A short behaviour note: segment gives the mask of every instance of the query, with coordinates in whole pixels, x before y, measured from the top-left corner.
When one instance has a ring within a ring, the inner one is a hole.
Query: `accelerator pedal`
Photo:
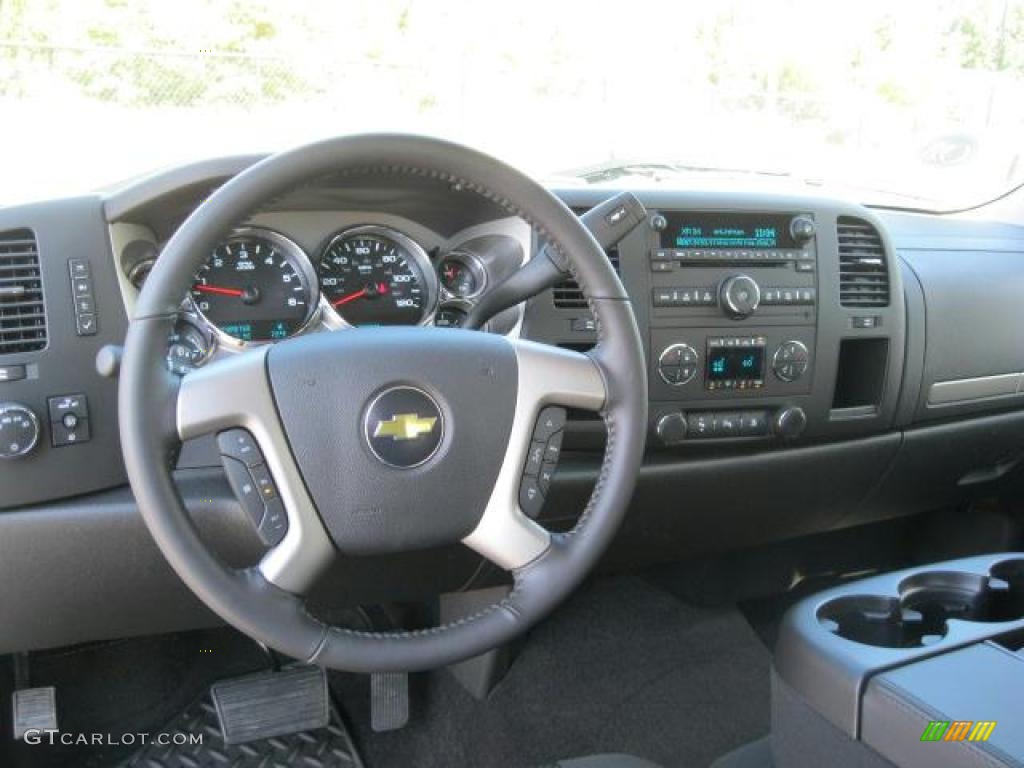
[[[384,732],[398,730],[404,727],[409,722],[409,676],[405,673],[373,673],[371,677],[371,727],[374,732]]]

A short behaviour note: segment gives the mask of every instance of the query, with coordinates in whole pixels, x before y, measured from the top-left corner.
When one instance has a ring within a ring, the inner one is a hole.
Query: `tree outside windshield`
[[[164,166],[217,155],[274,150],[331,135],[376,130],[428,133],[475,145],[556,184],[658,184],[703,167],[725,175],[768,174],[839,187],[864,201],[937,209],[961,207],[993,198],[1024,180],[1024,2],[997,0],[832,3],[815,0],[732,2],[486,2],[419,0],[245,2],[234,0],[0,0],[0,202],[80,192]]]

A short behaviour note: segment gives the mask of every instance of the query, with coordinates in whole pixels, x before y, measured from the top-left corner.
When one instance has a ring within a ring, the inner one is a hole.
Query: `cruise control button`
[[[544,498],[537,481],[535,478],[525,477],[521,483],[519,497],[519,504],[524,514],[532,518],[537,517],[543,505]]]
[[[249,468],[250,473],[262,498],[266,500],[277,498],[277,490],[269,470],[263,463]]]
[[[264,515],[264,502],[256,485],[244,463],[228,456],[222,456],[222,462],[230,485],[235,495],[250,518],[257,527],[261,525]]]
[[[524,475],[531,476],[535,476],[539,473],[545,457],[546,446],[545,442],[533,441],[528,452],[526,464],[524,468]]]
[[[288,529],[288,521],[284,506],[280,499],[274,499],[267,502],[262,522],[258,525],[258,533],[262,542],[268,547],[277,545],[284,537]]]
[[[550,406],[545,408],[540,412],[534,432],[534,439],[540,441],[545,441],[553,434],[559,431],[564,427],[567,415],[565,409],[557,406]]]
[[[231,457],[238,460],[251,467],[262,464],[264,460],[257,443],[251,434],[243,429],[233,429],[219,433],[217,437],[218,448],[222,456]]]

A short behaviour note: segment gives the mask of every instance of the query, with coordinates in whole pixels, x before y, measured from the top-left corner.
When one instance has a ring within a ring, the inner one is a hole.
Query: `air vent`
[[[553,290],[554,307],[561,309],[588,309],[588,304],[577,282],[573,279],[568,279],[555,286]],[[618,273],[620,268],[618,248],[614,247],[606,252],[614,269]]]
[[[840,288],[840,304],[845,307],[862,308],[884,307],[889,305],[889,279],[884,248],[881,237],[875,227],[863,220],[850,217],[840,217],[837,224],[837,231],[839,248]]]
[[[41,350],[46,346],[46,322],[37,245],[33,233],[27,230],[0,232],[0,355]]]

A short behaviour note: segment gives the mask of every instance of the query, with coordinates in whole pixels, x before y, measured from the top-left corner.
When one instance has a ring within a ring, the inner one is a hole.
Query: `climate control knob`
[[[12,402],[0,403],[0,459],[12,459],[29,453],[37,444],[40,434],[39,422],[34,412],[27,406]]]
[[[809,358],[809,352],[806,346],[802,342],[794,340],[787,340],[780,345],[773,356],[772,365],[773,372],[778,379],[784,382],[793,382],[803,376],[807,369]]]
[[[729,277],[722,282],[719,290],[721,305],[729,316],[735,319],[740,319],[750,316],[757,309],[761,298],[759,285],[750,276],[741,274]]]

